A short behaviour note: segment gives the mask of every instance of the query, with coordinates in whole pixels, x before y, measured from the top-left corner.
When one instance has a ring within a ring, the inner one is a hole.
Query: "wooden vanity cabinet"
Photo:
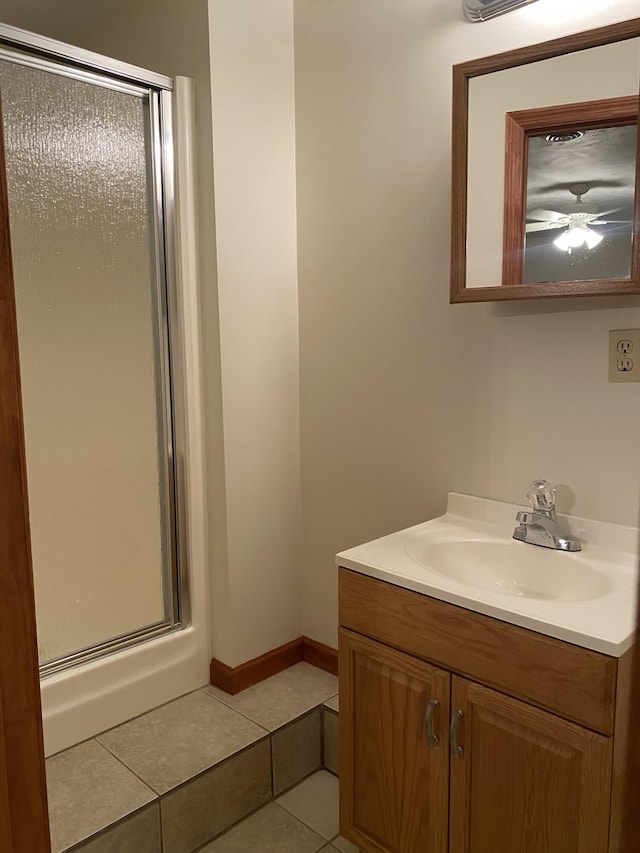
[[[340,832],[368,853],[617,853],[620,818],[619,793],[625,745],[625,692],[629,653],[619,660],[549,638],[341,568],[340,573]],[[514,666],[517,653],[522,657],[523,670]]]
[[[340,642],[341,666],[345,675],[340,684],[341,721],[344,707],[353,723],[348,736],[341,741],[342,759],[352,769],[341,781],[341,807],[344,811],[343,822],[349,825],[350,837],[366,850],[447,853],[449,772],[446,739],[442,744],[442,735],[430,746],[426,729],[428,705],[431,701],[433,714],[431,725],[435,738],[449,718],[450,674],[417,659],[347,631],[341,631]]]
[[[457,740],[464,752],[459,758],[452,757],[450,768],[450,808],[449,853],[605,853],[608,849],[612,746],[610,739],[478,684],[452,676],[452,708],[463,712]]]

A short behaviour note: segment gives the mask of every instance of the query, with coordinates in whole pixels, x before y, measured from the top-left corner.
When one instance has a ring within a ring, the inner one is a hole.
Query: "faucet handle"
[[[516,519],[518,523],[523,524],[531,524],[535,522],[535,514],[529,511],[518,511],[516,515]]]
[[[544,480],[534,480],[531,484],[527,493],[527,496],[534,510],[549,513],[555,511],[556,497],[556,489],[548,482]]]

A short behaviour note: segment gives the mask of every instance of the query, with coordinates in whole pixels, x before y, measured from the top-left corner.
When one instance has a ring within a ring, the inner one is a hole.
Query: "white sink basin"
[[[512,536],[519,506],[452,493],[449,497],[446,515],[340,553],[335,559],[338,565],[441,600],[609,655],[620,656],[632,645],[634,635],[638,564],[638,529],[577,518],[561,518],[562,524],[582,541],[582,550],[578,552],[561,552],[513,540]]]
[[[567,553],[530,545],[523,548],[523,543],[512,540],[508,542],[473,539],[452,539],[423,545],[414,541],[406,548],[412,559],[432,570],[475,588],[503,595],[553,601],[579,602],[604,597],[612,588],[605,574],[593,568],[577,554],[568,557]]]

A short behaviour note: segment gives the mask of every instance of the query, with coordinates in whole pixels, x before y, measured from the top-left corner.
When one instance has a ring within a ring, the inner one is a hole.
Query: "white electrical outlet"
[[[640,330],[611,330],[610,335],[609,358],[609,382],[640,382]]]

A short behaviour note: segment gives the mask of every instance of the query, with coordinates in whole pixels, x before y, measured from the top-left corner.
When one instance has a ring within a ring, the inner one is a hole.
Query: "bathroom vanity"
[[[341,781],[341,832],[363,851],[403,853],[616,853],[620,829],[622,776],[626,736],[626,717],[634,621],[636,533],[633,529],[579,520],[567,522],[585,544],[581,554],[562,554],[511,540],[516,506],[451,494],[446,516],[339,554]]]

